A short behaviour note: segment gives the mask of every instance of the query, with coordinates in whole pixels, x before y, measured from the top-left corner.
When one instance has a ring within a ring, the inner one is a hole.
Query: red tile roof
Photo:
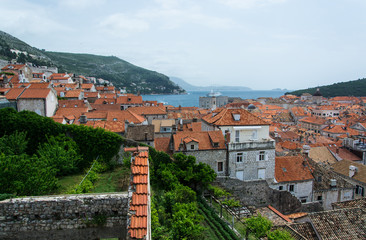
[[[125,151],[134,151],[134,157],[132,158],[131,167],[133,180],[132,182],[134,190],[130,204],[131,221],[128,232],[131,238],[144,239],[148,233],[148,229],[150,224],[148,224],[149,195],[149,183],[148,179],[149,175],[148,166],[148,148],[136,147],[138,148],[126,148]]]
[[[51,89],[49,88],[35,89],[37,88],[31,89],[33,88],[27,88],[22,94],[19,98],[22,99],[43,99],[47,98],[47,97],[51,91]]]
[[[286,221],[291,223],[292,222],[288,217],[284,215],[276,209],[270,205],[268,205],[268,208],[274,212],[279,216]]]
[[[276,157],[275,160],[275,178],[277,182],[289,182],[296,181],[311,180],[314,178],[313,177],[310,170],[307,166],[306,163],[304,165],[304,160],[302,156],[286,156],[282,157]]]
[[[259,125],[271,125],[269,124],[258,117],[247,111],[243,109],[219,109],[213,112],[201,118],[205,121],[210,124],[218,126],[238,126]],[[234,115],[240,115],[240,119],[238,120],[234,120]]]
[[[1,69],[2,71],[13,70],[18,70],[22,69],[25,65],[26,64],[10,64],[8,65],[7,65]]]
[[[7,92],[5,96],[7,100],[16,100],[21,94],[25,89],[26,88],[11,88],[13,89],[9,89],[11,90]]]
[[[117,99],[117,104],[141,104],[143,103],[142,96],[138,96],[131,95],[127,96],[119,96]]]
[[[28,87],[31,88],[50,88],[51,86],[51,84],[49,83],[33,83]]]
[[[65,98],[77,98],[82,94],[83,90],[68,90],[70,91],[66,91],[65,96]]]
[[[180,144],[183,142],[187,143],[193,141],[198,142],[198,150],[213,150],[226,149],[225,143],[225,139],[221,131],[210,131],[198,132],[184,131],[180,131],[173,135],[174,145],[174,150],[179,152],[180,148]],[[213,142],[217,142],[218,143],[218,147],[213,147]]]
[[[167,113],[164,109],[160,107],[150,106],[143,106],[139,107],[132,107],[128,109],[131,112],[141,115],[166,115]]]
[[[170,137],[167,137],[163,138],[155,138],[154,141],[154,145],[156,150],[159,151],[163,151],[167,153],[170,151],[169,146],[170,141]]]

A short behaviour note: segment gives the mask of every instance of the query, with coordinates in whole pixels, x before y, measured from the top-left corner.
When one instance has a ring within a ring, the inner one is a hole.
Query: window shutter
[[[265,159],[267,162],[268,158],[268,154],[269,153],[265,152]]]
[[[256,161],[259,161],[259,152],[256,152]]]
[[[244,152],[243,155],[243,161],[247,161],[247,152]]]

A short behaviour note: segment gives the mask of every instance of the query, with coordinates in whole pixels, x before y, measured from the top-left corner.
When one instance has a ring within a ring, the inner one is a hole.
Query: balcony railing
[[[231,151],[240,150],[259,149],[275,149],[275,141],[271,139],[269,140],[263,140],[251,141],[235,143],[229,143],[228,146],[228,150]]]

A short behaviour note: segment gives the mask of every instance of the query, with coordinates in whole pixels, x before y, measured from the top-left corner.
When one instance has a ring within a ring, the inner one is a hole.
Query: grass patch
[[[83,178],[85,174],[75,174],[77,175],[64,176],[66,177],[59,178],[59,179],[58,183],[60,184],[60,188],[54,193],[56,194],[61,194],[65,193],[69,190],[74,186],[79,183],[80,183]]]
[[[111,171],[103,172],[105,173],[100,173],[98,181],[95,184],[95,188],[91,191],[94,193],[115,192],[121,192],[126,191],[128,190],[130,175],[130,169],[122,166],[123,167],[118,167]]]

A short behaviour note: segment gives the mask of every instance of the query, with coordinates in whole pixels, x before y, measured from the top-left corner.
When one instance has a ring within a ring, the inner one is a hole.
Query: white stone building
[[[269,137],[269,124],[254,115],[243,109],[219,109],[207,115],[202,120],[202,130],[213,130],[220,129],[226,138],[228,155],[228,176],[245,181],[250,180],[265,179],[272,182],[274,178],[275,158],[275,141]]]

